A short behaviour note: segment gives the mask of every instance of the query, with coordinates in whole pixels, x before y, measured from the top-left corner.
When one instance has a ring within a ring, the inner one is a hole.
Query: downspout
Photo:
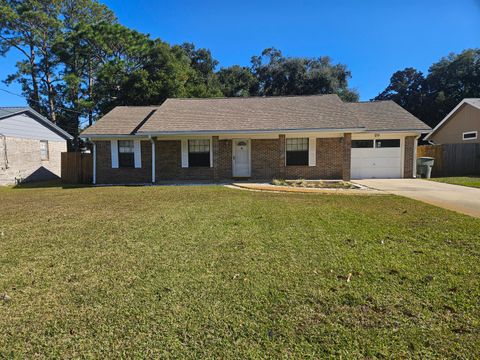
[[[149,135],[149,139],[151,143],[152,147],[151,148],[152,157],[151,155],[152,161],[151,167],[152,169],[152,177],[151,182],[154,183],[155,183],[156,177],[155,165],[156,161],[155,159],[156,155],[155,151],[155,142],[151,135]]]
[[[92,182],[95,186],[96,182],[96,154],[97,156],[96,149],[96,144],[97,143],[93,142],[93,171]]]

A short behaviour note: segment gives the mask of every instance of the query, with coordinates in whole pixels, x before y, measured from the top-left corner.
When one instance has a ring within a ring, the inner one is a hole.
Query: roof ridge
[[[387,100],[368,100],[353,102],[346,102],[346,104],[357,104],[372,103],[389,102],[394,102],[394,101],[390,99],[385,99]]]
[[[224,100],[237,99],[241,100],[260,99],[268,99],[291,98],[312,97],[335,96],[339,95],[335,93],[330,93],[328,94],[319,94],[297,95],[286,95],[254,96],[242,96],[224,97],[226,96],[218,97],[208,97],[204,98],[196,97],[190,97],[192,98],[184,97],[168,98],[165,100]]]

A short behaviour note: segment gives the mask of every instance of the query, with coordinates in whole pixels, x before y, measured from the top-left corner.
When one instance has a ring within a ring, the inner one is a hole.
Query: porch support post
[[[279,137],[279,165],[278,163],[279,168],[279,172],[278,174],[281,179],[285,179],[286,175],[286,157],[285,159],[286,153],[286,139],[285,134],[280,134]]]
[[[344,181],[350,181],[351,179],[351,133],[344,133],[343,142],[343,166],[342,177]]]
[[[95,185],[96,183],[96,154],[97,156],[96,148],[96,144],[97,143],[93,142],[93,150],[92,148],[93,154],[93,162],[92,167],[93,165],[92,183],[93,184]]]
[[[151,167],[151,171],[152,175],[151,182],[154,183],[156,182],[156,150],[155,143],[154,139],[150,136],[149,135],[149,139],[151,143],[151,162],[152,160]]]
[[[212,139],[212,147],[213,175],[213,179],[215,182],[219,180],[219,137],[217,136],[213,136]]]

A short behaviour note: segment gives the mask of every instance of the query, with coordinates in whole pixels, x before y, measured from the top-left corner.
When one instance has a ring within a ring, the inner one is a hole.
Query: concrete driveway
[[[352,182],[371,188],[397,195],[403,196],[451,210],[472,216],[480,218],[480,189],[442,183],[420,179],[367,179],[363,180],[355,180]]]

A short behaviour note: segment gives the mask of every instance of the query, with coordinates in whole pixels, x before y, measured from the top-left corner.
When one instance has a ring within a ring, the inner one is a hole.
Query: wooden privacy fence
[[[417,153],[417,157],[422,157],[426,156],[435,158],[435,162],[432,171],[432,176],[436,177],[441,176],[455,176],[476,175],[480,175],[480,143],[462,144],[427,145],[423,146],[418,146]]]
[[[87,153],[75,152],[63,152],[61,155],[61,178],[64,183],[75,184],[88,184],[92,183],[93,171],[93,161],[92,154]]]
[[[432,176],[435,177],[443,176],[443,152],[442,145],[425,145],[423,146],[418,146],[417,151],[417,157],[430,157],[435,158],[434,165],[432,169]]]

